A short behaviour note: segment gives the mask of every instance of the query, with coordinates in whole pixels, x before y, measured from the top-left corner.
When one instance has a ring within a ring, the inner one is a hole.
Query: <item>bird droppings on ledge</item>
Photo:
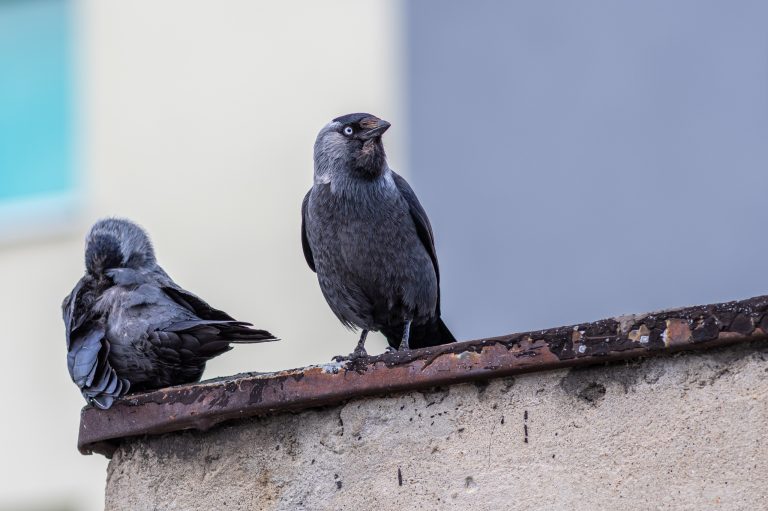
[[[766,338],[768,331],[768,295],[745,300],[606,319],[594,322],[394,353],[265,374],[252,373],[132,395],[117,401],[111,409],[104,411],[85,406],[82,412],[78,446],[82,453],[98,452],[109,456],[122,438],[190,429],[205,430],[227,420],[291,411],[332,404],[360,397],[449,385],[563,367],[598,364],[602,362],[711,347]],[[589,397],[599,398],[590,391]]]
[[[341,370],[345,368],[345,363],[341,362],[334,362],[326,364],[321,366],[324,373],[331,374],[338,374]]]

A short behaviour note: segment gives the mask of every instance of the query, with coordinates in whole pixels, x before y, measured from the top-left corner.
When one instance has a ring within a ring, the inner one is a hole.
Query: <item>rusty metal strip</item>
[[[118,401],[109,411],[86,407],[82,410],[78,448],[84,454],[95,452],[110,456],[122,438],[188,429],[204,430],[228,420],[339,403],[353,398],[544,370],[730,344],[768,338],[768,295],[746,300],[608,319],[590,323],[465,342],[402,353],[387,354],[347,363],[335,363],[266,374],[247,374],[213,381],[168,388],[141,394],[130,395]]]

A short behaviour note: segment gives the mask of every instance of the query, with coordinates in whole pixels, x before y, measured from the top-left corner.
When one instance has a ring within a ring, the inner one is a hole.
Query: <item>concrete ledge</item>
[[[340,403],[350,399],[538,371],[695,349],[700,349],[764,339],[768,332],[768,295],[746,300],[608,319],[590,323],[465,342],[434,348],[374,357],[352,363],[322,365],[268,374],[246,374],[220,380],[159,390],[150,393],[129,395],[107,411],[87,407],[82,410],[78,446],[82,453],[98,452],[110,456],[124,439],[147,434],[158,434],[187,429],[205,430],[224,421]]]
[[[645,511],[649,509],[702,510],[768,509],[768,442],[763,431],[768,420],[768,341],[755,341],[699,352],[584,368],[573,368],[358,399],[334,406],[231,422],[206,432],[190,431],[123,440],[114,453],[107,474],[106,507],[110,511],[163,510],[416,510],[600,510]]]

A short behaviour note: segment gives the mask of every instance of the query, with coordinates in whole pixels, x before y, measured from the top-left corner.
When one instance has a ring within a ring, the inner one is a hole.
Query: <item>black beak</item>
[[[359,134],[359,138],[363,140],[368,140],[376,137],[380,137],[391,125],[389,122],[376,118],[369,118],[364,120],[361,124],[366,127],[373,126],[369,129]]]

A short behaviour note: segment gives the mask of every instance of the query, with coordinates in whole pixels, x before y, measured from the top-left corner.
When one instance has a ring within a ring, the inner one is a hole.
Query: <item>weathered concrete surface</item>
[[[206,433],[186,432],[125,442],[116,452],[108,468],[106,504],[108,510],[224,509],[243,510],[378,510],[403,509],[519,510],[548,509],[591,510],[603,509],[640,510],[768,509],[768,443],[763,432],[768,421],[768,343],[762,342],[605,367],[536,373],[488,382],[353,401],[337,407],[226,424]]]

